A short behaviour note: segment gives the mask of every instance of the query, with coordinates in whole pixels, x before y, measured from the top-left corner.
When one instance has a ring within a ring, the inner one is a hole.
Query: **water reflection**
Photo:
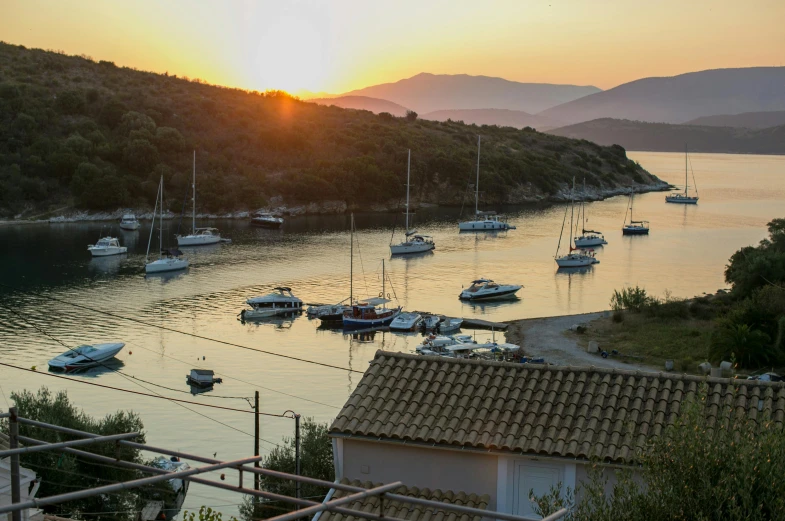
[[[107,374],[116,372],[122,369],[126,365],[123,361],[116,358],[110,358],[112,359],[102,361],[100,365],[92,367],[80,368],[65,371],[50,367],[48,372],[61,374],[66,372],[69,376],[76,375],[82,377],[93,378],[97,378]]]
[[[186,276],[190,271],[190,267],[183,270],[173,271],[169,272],[151,273],[145,273],[144,279],[151,281],[160,281],[161,284],[166,284],[171,283]]]
[[[95,272],[106,275],[109,274],[115,274],[119,273],[122,263],[129,258],[128,257],[127,253],[117,255],[101,257],[92,257],[88,267],[91,272]]]

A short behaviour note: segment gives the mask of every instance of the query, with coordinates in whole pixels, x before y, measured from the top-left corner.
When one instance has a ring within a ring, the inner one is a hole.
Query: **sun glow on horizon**
[[[338,94],[374,84],[394,82],[421,72],[496,76],[515,81],[591,85],[605,89],[646,76],[667,76],[711,68],[784,65],[785,44],[780,25],[785,16],[785,1],[761,0],[753,6],[730,0],[697,0],[687,4],[677,0],[631,5],[624,0],[589,3],[582,0],[553,0],[549,2],[490,0],[486,2],[401,0],[396,3],[368,2],[357,0],[304,0],[276,1],[228,0],[222,4],[184,0],[138,0],[132,4],[97,0],[9,0],[0,19],[0,34],[5,42],[87,55],[143,70],[199,78],[211,83],[252,90],[283,90],[296,95],[306,91]]]

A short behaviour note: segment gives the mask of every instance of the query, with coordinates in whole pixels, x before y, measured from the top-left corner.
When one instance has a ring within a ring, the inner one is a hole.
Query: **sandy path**
[[[639,369],[645,371],[652,371],[656,369],[640,364],[629,363],[611,358],[603,358],[597,354],[591,354],[577,344],[577,335],[568,331],[574,324],[586,324],[603,316],[603,312],[520,320],[509,322],[510,326],[505,332],[507,341],[522,346],[526,355],[533,357],[543,357],[547,363],[565,366],[589,366],[626,369]]]

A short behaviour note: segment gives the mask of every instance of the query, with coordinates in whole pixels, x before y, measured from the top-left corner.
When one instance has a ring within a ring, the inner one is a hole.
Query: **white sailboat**
[[[563,234],[564,225],[566,221],[566,208],[565,215],[555,257],[555,260],[559,268],[565,268],[584,267],[599,263],[599,260],[596,259],[592,250],[582,249],[573,246],[573,240],[574,200],[575,181],[573,177],[573,186],[571,194],[571,203],[570,207],[571,213],[570,229],[569,248],[569,252],[565,255],[560,257],[559,254],[560,245]]]
[[[600,246],[608,244],[601,232],[592,230],[585,229],[585,225],[587,221],[584,201],[582,198],[579,213],[579,219],[581,222],[581,236],[575,237],[574,241],[576,248],[583,248]],[[586,190],[585,177],[583,181],[584,191],[583,189],[585,199]]]
[[[163,176],[161,176],[156,204],[153,215],[153,220],[150,233],[145,261],[145,273],[150,274],[168,272],[186,269],[189,265],[188,260],[181,257],[182,253],[175,248],[165,251],[163,249]],[[160,203],[159,232],[159,257],[156,261],[149,262],[149,256],[153,232],[155,228],[155,216]]]
[[[410,185],[410,176],[411,150],[409,150],[407,168],[407,190],[405,232],[405,240],[397,245],[390,244],[391,255],[427,252],[434,249],[435,245],[431,237],[417,234],[417,230],[409,230]]]
[[[479,195],[480,154],[480,148],[481,136],[478,136],[477,176],[475,186],[475,220],[462,222],[459,223],[459,231],[493,231],[515,229],[515,227],[510,225],[506,222],[499,219],[495,212],[480,212],[478,207]]]
[[[688,171],[688,152],[686,144],[685,146],[685,186],[684,193],[670,194],[666,196],[666,203],[687,204],[697,204],[698,200],[697,186],[695,186],[695,196],[689,196]]]
[[[192,198],[192,233],[187,235],[176,235],[178,246],[195,246],[215,244],[221,242],[221,236],[217,228],[196,228],[195,221],[195,197],[196,193],[195,186],[195,151],[194,149],[193,163]]]

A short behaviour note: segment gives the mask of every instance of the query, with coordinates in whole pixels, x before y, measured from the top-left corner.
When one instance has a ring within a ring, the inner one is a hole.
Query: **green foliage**
[[[36,393],[25,391],[11,393],[11,397],[22,417],[101,435],[108,435],[129,432],[143,432],[143,424],[138,415],[129,411],[119,411],[99,419],[92,418],[71,403],[65,391],[54,394],[44,387]],[[109,466],[68,454],[51,451],[44,451],[21,455],[21,464],[32,469],[42,477],[38,497],[45,497],[142,477],[138,471]],[[126,512],[137,510],[139,503],[138,491],[132,490],[75,500],[59,505],[44,507],[45,512],[58,515],[86,519],[123,521],[132,519],[134,515]],[[143,463],[139,449],[104,443],[84,446],[80,450],[137,463]],[[80,437],[22,424],[19,434],[51,443],[72,440]],[[145,440],[143,433],[135,441],[143,444]],[[91,514],[96,512],[107,512],[99,515]]]
[[[418,116],[418,113],[412,110],[407,110],[405,116],[406,120],[409,121],[413,121],[417,120]]]
[[[329,425],[317,423],[311,418],[304,418],[301,424],[301,475],[327,481],[335,481],[331,439],[327,436]],[[274,448],[263,461],[263,468],[295,474],[295,439],[286,437],[282,444]],[[273,505],[266,505],[263,501],[257,504],[255,514],[253,498],[245,497],[240,509],[241,516],[245,521],[277,515],[293,510],[291,505],[277,502]],[[262,476],[261,481],[261,488],[266,491],[294,497],[296,493],[295,484],[291,481]],[[303,483],[301,487],[301,496],[317,501],[329,491],[325,488]]]
[[[209,507],[202,506],[197,514],[193,512],[185,511],[183,514],[183,521],[222,521],[222,514]],[[231,516],[228,521],[237,521],[236,517]]]
[[[771,361],[773,354],[769,346],[771,339],[767,334],[746,324],[738,324],[726,319],[713,335],[710,356],[710,360],[719,361],[737,359],[741,367],[748,368],[754,368],[762,366]]]
[[[769,238],[764,240],[756,247],[751,246],[740,249],[731,257],[725,272],[725,278],[727,282],[733,285],[732,291],[735,296],[742,298],[751,296],[754,290],[768,285],[780,287],[785,292],[785,218],[775,219],[768,223]]]
[[[70,192],[72,179],[80,163],[104,161],[125,185],[117,190],[126,205],[152,206],[152,196],[143,188],[154,168],[161,164],[173,173],[165,180],[167,193],[180,200],[186,187],[175,182],[191,171],[191,147],[196,148],[200,193],[197,201],[208,211],[254,210],[253,204],[281,195],[286,202],[299,204],[338,200],[359,208],[401,199],[406,172],[406,148],[412,148],[413,197],[441,204],[461,204],[468,194],[464,188],[474,175],[477,133],[483,135],[482,174],[486,180],[482,204],[516,203],[524,192],[547,196],[557,193],[576,175],[601,188],[615,188],[633,178],[649,182],[651,178],[620,149],[515,128],[420,120],[413,111],[403,118],[305,103],[281,91],[259,93],[208,85],[171,76],[137,71],[112,64],[0,43],[0,168],[20,167],[21,177],[7,176],[2,185],[16,195],[0,195],[0,217],[25,207],[32,209],[43,193],[36,189],[16,190],[20,179],[40,176],[48,188],[40,205],[75,203],[86,208],[96,208],[96,199]]]
[[[621,291],[615,290],[611,298],[611,307],[614,311],[627,310],[635,312],[640,312],[651,302],[651,298],[647,294],[645,288],[636,287],[624,287]]]
[[[785,480],[781,479],[782,465],[785,460],[785,433],[781,424],[763,415],[753,420],[729,407],[724,409],[716,423],[707,419],[706,411],[713,406],[707,400],[707,387],[702,385],[695,401],[683,403],[678,418],[636,458],[642,467],[642,483],[636,482],[628,470],[617,474],[617,481],[610,494],[606,495],[608,473],[596,465],[589,473],[590,480],[580,485],[576,495],[583,498],[566,519],[573,521],[685,521],[691,520],[714,521],[764,521],[785,519]],[[548,505],[560,500],[552,495],[536,499]]]

